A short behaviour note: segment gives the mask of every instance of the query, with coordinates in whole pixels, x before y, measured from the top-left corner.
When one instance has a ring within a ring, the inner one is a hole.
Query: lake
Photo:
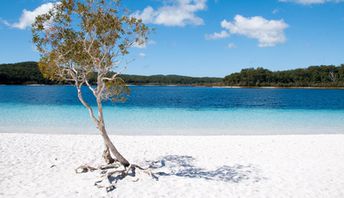
[[[111,134],[130,135],[249,135],[272,134],[313,134],[344,133],[344,90],[328,89],[265,89],[186,87],[162,86],[130,86],[131,92],[125,103],[105,103],[104,112],[108,130]],[[71,86],[0,86],[0,132],[41,133],[64,133],[93,134],[98,133],[90,119],[86,110],[78,101],[75,88]],[[85,87],[85,98],[94,105],[93,98]]]

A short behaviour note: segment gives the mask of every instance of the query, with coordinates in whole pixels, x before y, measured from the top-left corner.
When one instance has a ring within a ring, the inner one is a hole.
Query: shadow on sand
[[[195,160],[192,156],[180,155],[168,155],[160,158],[160,159],[153,161],[147,161],[150,171],[154,174],[148,174],[154,179],[159,180],[160,177],[175,176],[179,177],[197,179],[201,179],[224,182],[237,183],[246,181],[247,182],[258,182],[265,178],[260,176],[260,171],[256,167],[251,164],[247,165],[243,165],[237,164],[232,166],[224,165],[214,170],[208,170],[204,168],[199,167],[194,164]],[[109,192],[115,189],[115,184],[119,181],[123,179],[128,176],[134,178],[136,177],[136,173],[135,169],[123,175],[123,171],[118,171],[122,174],[115,174],[107,177],[108,181],[108,185],[103,187],[106,187],[106,191]],[[98,186],[102,186],[101,182],[104,182],[104,180],[100,180],[94,184]]]
[[[201,179],[228,182],[238,183],[242,181],[247,181],[258,182],[262,179],[259,175],[259,170],[252,165],[239,165],[239,164],[231,166],[224,165],[214,170],[208,170],[194,165],[195,160],[192,156],[178,155],[168,155],[163,157],[156,161],[147,161],[150,165],[150,167],[156,176],[160,177],[167,176],[175,176],[187,178],[197,178]]]

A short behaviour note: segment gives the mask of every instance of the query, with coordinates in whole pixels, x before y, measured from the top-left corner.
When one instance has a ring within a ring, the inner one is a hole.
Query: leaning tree
[[[54,5],[54,7],[48,13],[38,16],[32,26],[33,37],[33,41],[41,55],[39,66],[44,76],[56,80],[73,83],[77,90],[78,99],[87,110],[92,120],[99,131],[104,141],[105,148],[103,152],[103,158],[107,164],[119,163],[124,167],[126,172],[133,170],[139,167],[130,163],[117,149],[109,137],[105,125],[103,111],[103,102],[107,100],[116,100],[121,99],[128,90],[124,82],[120,77],[120,68],[124,67],[124,56],[128,54],[128,49],[134,45],[141,44],[146,41],[149,30],[147,26],[141,20],[134,17],[125,9],[121,6],[119,0],[62,0]],[[85,100],[82,87],[87,87],[93,95],[96,101],[96,109]],[[83,170],[92,169],[91,167],[83,167]]]

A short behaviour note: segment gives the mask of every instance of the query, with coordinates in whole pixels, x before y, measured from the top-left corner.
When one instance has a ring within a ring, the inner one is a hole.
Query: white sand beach
[[[160,180],[156,181],[148,177],[142,177],[138,182],[133,182],[131,178],[127,177],[116,184],[116,189],[108,193],[94,186],[97,175],[93,173],[76,174],[73,169],[82,164],[97,165],[101,164],[102,139],[96,135],[55,135],[33,134],[10,134],[2,133],[0,137],[0,197],[149,197],[292,197],[309,198],[320,197],[337,198],[344,197],[344,135],[294,135],[272,136],[111,136],[118,148],[131,162],[146,166],[154,161],[157,168],[151,170],[159,175]]]

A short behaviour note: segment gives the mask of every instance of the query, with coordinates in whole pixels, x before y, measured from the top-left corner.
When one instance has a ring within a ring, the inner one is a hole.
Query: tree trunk
[[[104,118],[103,113],[102,103],[100,97],[97,97],[98,115],[98,120],[99,120],[98,124],[98,128],[100,131],[102,137],[103,137],[105,145],[111,152],[114,156],[123,166],[128,167],[130,164],[119,152],[114,145],[109,137],[105,128]],[[109,152],[110,156],[111,158],[111,154]]]
[[[99,128],[102,137],[103,137],[106,148],[107,146],[111,152],[114,156],[123,166],[128,167],[130,164],[119,152],[114,145],[109,137],[103,124],[102,122],[101,125]]]
[[[106,131],[105,126],[103,115],[103,112],[101,99],[101,95],[98,95],[94,94],[96,97],[98,109],[98,120],[94,115],[94,113],[91,106],[83,99],[81,88],[82,84],[79,84],[77,80],[75,81],[75,86],[77,87],[78,95],[78,97],[82,104],[88,109],[90,117],[91,117],[99,130],[101,135],[103,138],[105,146],[105,149],[103,153],[103,157],[106,163],[112,163],[115,161],[111,156],[111,152],[114,156],[123,166],[128,167],[130,164],[118,151],[114,145],[111,141]],[[98,86],[101,81],[98,80]],[[104,84],[100,84],[103,86],[104,88]]]
[[[103,157],[104,161],[108,164],[111,164],[115,162],[116,161],[112,158],[111,153],[108,146],[105,145],[105,148],[103,152]]]

